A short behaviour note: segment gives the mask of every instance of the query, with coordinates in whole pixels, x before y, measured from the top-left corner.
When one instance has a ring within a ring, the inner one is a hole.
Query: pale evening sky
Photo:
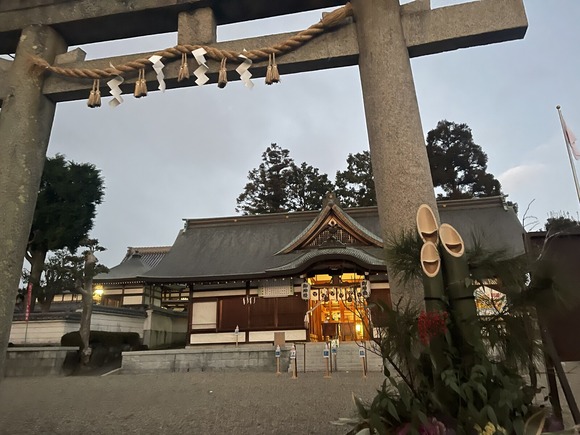
[[[151,93],[138,101],[128,94],[123,105],[111,110],[105,95],[101,109],[87,109],[85,101],[59,103],[48,154],[62,153],[74,161],[94,163],[102,172],[106,187],[104,203],[99,207],[93,234],[108,250],[98,256],[110,268],[122,260],[128,246],[172,245],[184,218],[233,216],[237,198],[246,182],[247,172],[259,164],[261,154],[272,141],[289,150],[296,162],[305,161],[331,176],[346,167],[346,156],[369,148],[357,66],[309,73],[282,76],[282,84],[267,86],[257,78],[253,90],[246,89],[239,80],[220,90],[214,85]],[[578,218],[579,204],[555,106],[560,104],[569,127],[580,138],[580,59],[578,55],[580,8],[579,0],[524,0],[530,26],[523,40],[472,48],[411,60],[425,136],[442,118],[471,126],[475,140],[489,156],[488,169],[501,181],[503,190],[520,207],[520,218],[532,200],[528,214],[538,217],[541,227],[551,212],[569,212]],[[292,16],[220,27],[217,39],[222,40],[299,30],[319,21],[321,10]],[[89,59],[156,50],[176,44],[175,34],[83,46]],[[434,8],[462,1],[432,0]]]

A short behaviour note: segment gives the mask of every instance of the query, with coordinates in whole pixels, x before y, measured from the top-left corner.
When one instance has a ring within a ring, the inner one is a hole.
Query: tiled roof
[[[119,283],[136,283],[144,281],[137,278],[160,263],[166,253],[170,250],[171,246],[164,246],[162,247],[129,247],[126,255],[120,264],[112,268],[106,273],[100,273],[94,277],[94,281],[98,283],[114,282]]]
[[[164,256],[171,248],[171,246],[161,246],[159,247],[128,247],[126,256],[122,261],[128,260],[133,254],[137,253],[141,255],[141,260],[147,265],[151,268],[157,266]]]
[[[184,229],[179,232],[174,244],[158,265],[145,273],[143,279],[149,282],[176,282],[266,278],[291,265],[299,266],[306,250],[300,249],[284,254],[274,255],[295,240],[319,215],[319,211],[305,212],[279,213],[264,215],[224,217],[186,220]],[[508,207],[501,197],[452,201],[440,201],[438,205],[441,221],[452,225],[459,231],[469,249],[475,239],[481,240],[488,249],[505,249],[515,256],[524,252],[523,228],[512,208]],[[353,220],[371,234],[381,234],[377,207],[366,207],[342,210]],[[353,251],[348,254],[364,263],[370,269],[385,270],[373,264],[368,257],[358,259]],[[380,252],[372,257],[382,258]]]

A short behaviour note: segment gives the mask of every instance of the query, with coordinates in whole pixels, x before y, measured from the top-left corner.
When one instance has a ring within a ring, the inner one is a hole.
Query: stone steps
[[[325,348],[325,343],[297,343],[296,346],[297,355],[296,360],[298,372],[326,372],[326,360],[323,356],[323,352]],[[333,371],[344,372],[354,372],[363,370],[362,359],[359,355],[359,345],[354,342],[342,342],[337,350],[336,357],[333,356]],[[379,372],[382,371],[382,361],[381,357],[370,351],[371,347],[371,343],[366,343],[367,348],[366,353],[367,371]],[[291,348],[291,344],[287,344],[287,349]],[[289,367],[290,372],[293,368]]]

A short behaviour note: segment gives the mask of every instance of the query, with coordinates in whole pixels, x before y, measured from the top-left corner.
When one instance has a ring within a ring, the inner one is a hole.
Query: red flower
[[[421,312],[418,319],[418,326],[419,338],[424,345],[428,345],[431,339],[443,334],[447,331],[446,321],[447,323],[448,313],[444,311],[438,312],[437,310],[433,312]]]

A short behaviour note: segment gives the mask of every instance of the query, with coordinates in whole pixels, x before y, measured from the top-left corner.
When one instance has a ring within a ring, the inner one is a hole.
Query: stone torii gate
[[[67,46],[175,31],[179,44],[204,44],[239,52],[246,48],[271,46],[288,38],[289,33],[216,43],[216,26],[231,23],[344,5],[345,0],[131,0],[121,2],[112,0],[3,0],[0,5],[0,54],[15,53],[14,61],[0,59],[0,274],[0,380],[4,373],[5,357],[17,289],[54,115],[56,103],[87,98],[92,84],[91,80],[65,78],[54,74],[34,75],[30,68],[30,55],[39,57],[56,66],[80,68],[107,68],[110,64],[119,65],[144,55],[133,55],[86,61],[82,50],[67,51]],[[409,58],[475,46],[522,38],[528,26],[522,0],[484,0],[431,10],[430,0],[418,0],[401,6],[398,0],[351,0],[354,20],[316,38],[297,50],[276,58],[280,71],[284,74],[359,64],[380,220],[385,240],[414,226],[415,212],[420,204],[425,203],[437,211]],[[168,88],[194,85],[193,80],[177,82],[179,62],[167,63],[164,71]],[[391,291],[393,299],[404,296],[412,300],[422,300],[415,290],[404,287],[391,276]],[[267,62],[255,62],[251,70],[254,76],[265,76]],[[209,62],[208,76],[215,84],[219,67],[218,62]],[[149,89],[156,89],[157,82],[154,71],[147,71],[146,78]],[[122,87],[126,93],[135,79],[128,79]]]

